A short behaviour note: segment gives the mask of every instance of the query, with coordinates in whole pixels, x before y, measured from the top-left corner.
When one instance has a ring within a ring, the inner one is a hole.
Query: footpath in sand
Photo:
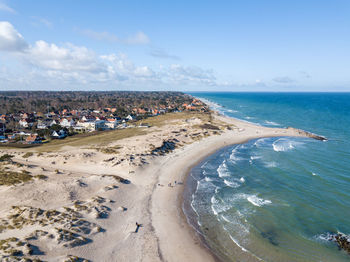
[[[227,145],[244,142],[255,138],[277,136],[303,136],[321,139],[323,138],[295,129],[270,128],[258,126],[212,113],[174,113],[147,119],[147,123],[152,127],[135,127],[123,130],[117,130],[79,139],[72,138],[29,149],[18,149],[0,148],[0,161],[0,255],[0,261],[214,261],[214,257],[201,243],[198,237],[187,223],[182,210],[182,198],[185,180],[189,169],[203,158]]]

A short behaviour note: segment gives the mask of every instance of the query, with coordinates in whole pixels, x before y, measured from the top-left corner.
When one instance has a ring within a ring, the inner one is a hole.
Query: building
[[[36,134],[32,134],[30,135],[26,138],[26,142],[30,144],[41,143],[41,138]]]

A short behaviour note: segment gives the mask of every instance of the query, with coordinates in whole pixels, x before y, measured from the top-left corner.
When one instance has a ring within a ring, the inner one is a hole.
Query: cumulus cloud
[[[0,1],[0,11],[3,11],[8,12],[14,14],[16,14],[16,11],[4,3],[1,3]]]
[[[292,83],[296,81],[291,78],[287,76],[282,76],[284,77],[277,77],[273,79],[273,81],[278,83],[285,84]]]
[[[71,43],[67,43],[59,45],[40,40],[31,45],[27,44],[23,38],[9,22],[0,22],[0,50],[10,55],[12,54],[15,59],[27,68],[27,73],[20,72],[21,77],[17,79],[20,85],[30,85],[34,87],[39,84],[44,85],[51,83],[56,85],[62,84],[73,87],[78,84],[101,86],[104,84],[114,86],[120,84],[132,86],[162,86],[160,85],[184,86],[188,85],[195,86],[211,86],[218,85],[213,70],[203,69],[199,67],[174,64],[155,70],[148,66],[135,64],[130,60],[126,54],[110,54],[100,55],[84,46],[77,46]],[[11,75],[7,73],[5,74],[0,71],[0,80],[5,81],[2,77]]]
[[[8,51],[19,52],[25,50],[28,46],[23,37],[20,33],[18,33],[14,27],[9,22],[5,21],[1,21],[0,24],[0,51]]]
[[[88,30],[84,30],[80,31],[81,33],[82,34],[90,38],[95,40],[102,41],[110,42],[127,44],[134,45],[142,45],[149,44],[150,40],[148,36],[144,33],[140,31],[133,35],[131,35],[126,38],[121,38],[116,35],[109,32],[103,31],[104,32],[99,32],[86,29]]]

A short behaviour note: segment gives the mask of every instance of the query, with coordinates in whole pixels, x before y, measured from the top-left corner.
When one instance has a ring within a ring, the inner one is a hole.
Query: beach
[[[200,115],[177,116],[171,121],[166,118],[161,126],[158,122],[154,127],[144,129],[142,133],[103,145],[103,148],[114,148],[118,153],[111,156],[96,148],[101,145],[100,141],[90,145],[71,146],[67,143],[59,148],[49,147],[40,149],[30,149],[30,154],[22,149],[1,149],[2,153],[12,154],[14,163],[5,164],[6,168],[11,168],[18,171],[24,169],[31,174],[34,179],[24,183],[1,188],[0,197],[1,201],[2,225],[1,239],[17,238],[16,242],[23,241],[35,251],[26,253],[29,258],[39,258],[45,261],[69,261],[70,257],[90,261],[213,261],[217,260],[203,244],[195,230],[188,224],[183,212],[183,193],[187,176],[190,169],[205,157],[226,146],[262,137],[287,136],[311,136],[310,134],[293,128],[268,128],[213,113],[208,119]],[[9,216],[21,217],[20,223]],[[42,179],[37,178],[40,174],[46,177]],[[47,218],[41,219],[43,213]],[[6,257],[6,251],[1,256]],[[32,219],[34,213],[36,219]]]

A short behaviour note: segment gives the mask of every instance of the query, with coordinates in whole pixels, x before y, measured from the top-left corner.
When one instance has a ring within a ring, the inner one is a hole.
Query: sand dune
[[[214,114],[202,116],[188,114],[156,122],[149,128],[144,128],[144,133],[106,143],[102,140],[96,143],[76,146],[63,146],[54,150],[44,151],[45,148],[20,150],[16,149],[1,149],[1,155],[6,153],[14,156],[11,161],[1,162],[2,175],[12,172],[19,176],[19,181],[10,181],[0,186],[0,214],[0,256],[3,261],[18,261],[23,258],[47,261],[212,261],[216,260],[201,243],[198,237],[187,223],[182,210],[182,194],[188,170],[204,157],[229,144],[240,143],[254,138],[276,136],[308,136],[308,134],[295,129],[267,128]],[[141,224],[137,231],[136,223]]]

